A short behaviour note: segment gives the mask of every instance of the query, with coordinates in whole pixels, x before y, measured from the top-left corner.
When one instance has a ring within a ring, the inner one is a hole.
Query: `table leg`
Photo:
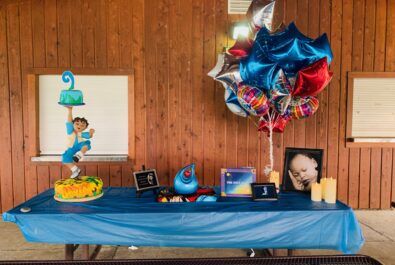
[[[65,247],[65,260],[73,260],[74,248],[74,244],[66,244]]]
[[[89,252],[89,245],[85,244],[80,246],[82,247],[82,255],[82,257],[81,255],[82,260],[88,260],[90,259]]]
[[[268,250],[270,249],[262,249],[261,255],[264,257],[270,257],[274,255]]]
[[[95,260],[98,255],[100,251],[102,246],[100,245],[96,245],[96,246],[93,252],[90,257],[90,260]]]

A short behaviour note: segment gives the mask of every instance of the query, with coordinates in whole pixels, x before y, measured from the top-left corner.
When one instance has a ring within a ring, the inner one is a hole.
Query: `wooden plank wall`
[[[235,116],[224,106],[222,86],[207,76],[207,72],[215,65],[217,54],[233,42],[228,38],[233,21],[243,20],[244,16],[227,15],[227,0],[21,0],[0,2],[0,154],[0,187],[1,210],[5,211],[53,185],[54,181],[68,176],[68,170],[58,164],[33,164],[25,151],[29,148],[29,114],[26,71],[32,67],[126,68],[135,70],[136,151],[136,169],[144,165],[157,169],[161,184],[170,184],[177,170],[188,163],[196,162],[199,183],[208,185],[219,184],[220,167],[255,166],[258,170],[258,181],[265,181],[262,171],[268,162],[268,142],[266,136],[258,133],[250,120]],[[395,201],[395,150],[388,148],[345,148],[347,77],[348,71],[395,71],[395,12],[395,0],[284,0],[284,22],[295,21],[300,31],[314,39],[326,31],[331,42],[334,58],[331,68],[335,74],[329,87],[319,96],[320,108],[316,115],[306,120],[294,121],[287,126],[285,133],[274,135],[275,168],[282,173],[284,148],[293,146],[325,149],[324,175],[338,178],[338,197],[355,208],[389,208],[391,200]],[[107,186],[132,186],[132,164],[95,163],[82,165],[83,173],[101,176]]]

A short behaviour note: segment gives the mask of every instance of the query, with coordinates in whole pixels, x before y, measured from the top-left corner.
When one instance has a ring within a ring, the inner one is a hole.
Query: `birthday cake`
[[[83,96],[82,91],[78,90],[62,90],[60,96],[59,104],[64,105],[83,105]]]
[[[55,182],[55,190],[54,199],[58,201],[67,202],[81,202],[93,200],[101,197],[103,194],[102,187],[103,189],[103,182],[100,178],[93,176],[83,176],[79,178],[71,179],[59,180]]]
[[[66,90],[62,90],[60,95],[59,104],[67,106],[73,106],[84,105],[83,99],[83,95],[82,91],[78,90],[74,90],[74,76],[71,71],[66,71],[62,74],[62,78],[63,82],[67,83],[71,83],[70,87]]]

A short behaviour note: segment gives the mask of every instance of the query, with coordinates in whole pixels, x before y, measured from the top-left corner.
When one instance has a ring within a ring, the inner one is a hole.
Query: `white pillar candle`
[[[325,200],[325,186],[327,178],[321,178],[320,181],[322,192],[322,200]]]
[[[329,177],[326,181],[325,188],[325,202],[328,203],[336,203],[336,193],[337,183],[336,179],[330,178]]]
[[[320,183],[313,183],[311,187],[311,200],[313,201],[320,202],[322,199],[322,187]]]

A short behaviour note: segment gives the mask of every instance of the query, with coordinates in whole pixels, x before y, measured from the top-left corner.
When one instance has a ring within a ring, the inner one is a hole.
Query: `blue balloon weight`
[[[265,90],[269,90],[273,88],[277,79],[279,70],[282,68],[287,76],[294,76],[301,69],[326,56],[329,64],[333,57],[329,42],[326,34],[321,35],[320,37],[314,40],[303,35],[296,27],[293,22],[283,31],[272,35],[264,26],[258,33],[251,52],[248,57],[240,61],[240,74],[244,84],[258,87]]]

